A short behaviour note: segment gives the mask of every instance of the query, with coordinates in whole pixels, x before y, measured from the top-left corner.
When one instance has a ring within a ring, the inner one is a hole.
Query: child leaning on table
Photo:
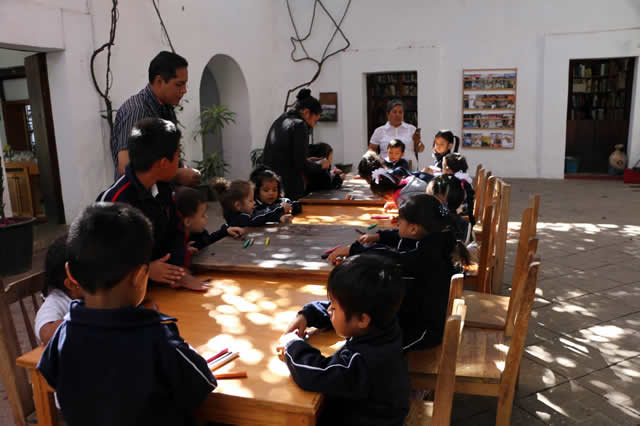
[[[404,296],[402,273],[398,266],[389,259],[373,255],[362,255],[351,257],[331,271],[327,286],[328,302],[315,302],[305,305],[282,338],[278,352],[287,365],[296,384],[305,390],[324,393],[326,402],[318,422],[319,425],[401,425],[408,412],[409,396],[408,367],[402,351],[402,333],[395,317]],[[326,357],[303,339],[307,327],[333,328],[338,335],[347,338],[346,343],[330,357]]]
[[[83,298],[83,294],[81,289],[78,285],[73,283],[67,278],[65,270],[65,264],[67,260],[66,253],[66,242],[67,236],[65,235],[55,240],[47,250],[45,265],[44,287],[42,291],[45,300],[36,315],[34,327],[36,336],[40,343],[46,344],[52,337],[57,328],[63,321],[63,319],[68,312],[72,300]]]
[[[51,387],[55,388],[65,422],[70,426],[83,425],[180,425],[193,424],[193,413],[216,386],[216,382],[203,359],[181,338],[175,324],[176,319],[139,306],[145,296],[152,252],[152,230],[150,221],[137,209],[122,203],[96,203],[86,208],[72,223],[67,242],[67,278],[84,290],[85,301],[72,301],[69,315],[59,327],[47,346],[37,366]]]

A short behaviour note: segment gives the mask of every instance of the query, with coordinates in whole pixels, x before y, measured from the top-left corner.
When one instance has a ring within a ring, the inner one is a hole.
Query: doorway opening
[[[569,66],[569,88],[567,117],[565,178],[603,178],[615,175],[614,170],[609,168],[609,157],[614,151],[616,145],[623,145],[623,150],[626,154],[629,134],[634,70],[636,65],[634,57],[582,59],[571,60]]]
[[[386,111],[387,103],[393,99],[399,99],[403,101],[404,105],[404,121],[417,127],[417,108],[418,102],[417,71],[371,73],[366,75],[367,95],[367,125],[368,135],[366,143],[367,144],[376,128],[383,125],[387,122],[387,115]]]

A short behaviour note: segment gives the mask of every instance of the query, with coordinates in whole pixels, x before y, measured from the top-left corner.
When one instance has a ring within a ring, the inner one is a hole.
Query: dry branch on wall
[[[93,52],[90,61],[90,66],[93,83],[96,90],[105,103],[105,115],[102,116],[107,120],[111,135],[113,128],[113,115],[114,111],[112,107],[112,103],[109,97],[109,93],[112,86],[113,78],[111,67],[111,49],[115,42],[117,22],[119,17],[118,6],[118,0],[112,0],[111,19],[109,40]],[[104,90],[101,89],[97,81],[95,69],[95,60],[98,55],[105,50],[106,48],[107,54],[105,81],[105,86]]]
[[[341,27],[351,4],[351,0],[348,0],[343,14],[338,22],[324,5],[322,0],[315,0],[314,3],[311,21],[308,31],[304,37],[300,37],[298,29],[294,19],[290,4],[290,0],[286,0],[287,7],[290,19],[294,30],[295,37],[290,37],[293,48],[291,52],[291,58],[293,62],[312,61],[317,67],[316,71],[310,80],[300,84],[288,90],[284,106],[285,111],[294,104],[289,103],[290,96],[299,89],[309,85],[316,81],[322,70],[323,65],[327,59],[344,51],[350,47],[350,42],[343,32]],[[303,43],[311,36],[316,16],[317,6],[319,6],[327,15],[335,27],[332,36],[327,43],[320,59],[313,58],[308,52]],[[345,43],[343,47],[329,53],[329,49],[337,34],[339,34],[344,39]],[[296,59],[295,55],[297,46],[297,42],[305,55]]]

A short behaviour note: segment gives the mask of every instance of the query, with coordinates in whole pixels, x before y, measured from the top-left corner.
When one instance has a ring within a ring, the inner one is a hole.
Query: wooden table
[[[357,206],[383,206],[385,201],[379,198],[372,193],[367,182],[359,177],[348,177],[343,183],[341,188],[332,190],[314,191],[299,200],[302,204],[338,205]],[[346,199],[348,195],[352,199]]]
[[[350,244],[360,236],[355,229],[367,231],[366,227],[342,225],[276,225],[257,228],[248,228],[247,238],[251,238],[255,241],[251,246],[243,248],[244,241],[225,238],[202,250],[192,261],[192,268],[197,271],[240,272],[265,275],[269,277],[280,274],[293,275],[297,278],[307,278],[326,279],[333,266],[320,257],[324,251],[335,246]],[[267,236],[270,240],[269,246],[265,245]]]
[[[207,421],[244,425],[314,425],[324,398],[320,394],[303,391],[292,380],[285,364],[276,357],[274,349],[285,327],[302,305],[313,300],[326,299],[325,281],[312,281],[296,279],[264,279],[244,274],[217,275],[210,290],[206,293],[179,291],[162,287],[150,288],[149,295],[158,305],[161,312],[178,318],[178,325],[181,335],[205,358],[224,348],[240,352],[240,357],[217,372],[247,371],[248,379],[221,380],[217,389],[208,396],[199,413]],[[30,370],[34,385],[34,398],[40,425],[52,425],[56,411],[50,388],[42,376],[35,368],[43,349],[40,347],[20,357],[17,364]],[[341,343],[335,333],[320,333],[310,338],[310,342],[326,355],[332,354]]]
[[[368,226],[374,223],[381,227],[395,227],[391,220],[392,217],[397,216],[397,211],[391,212],[386,212],[379,206],[331,205],[309,204],[304,206],[301,214],[294,217],[293,224],[335,225],[346,225],[362,227],[363,231]],[[372,219],[371,216],[388,216],[388,219]]]

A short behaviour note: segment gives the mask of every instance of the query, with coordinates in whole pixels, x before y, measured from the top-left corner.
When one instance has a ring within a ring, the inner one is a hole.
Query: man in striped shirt
[[[116,114],[111,141],[112,158],[114,162],[114,180],[123,174],[129,161],[128,139],[135,123],[144,118],[161,118],[177,124],[174,106],[179,104],[187,89],[188,73],[188,63],[184,58],[177,54],[162,50],[150,63],[148,72],[149,84],[138,93],[125,101]],[[188,185],[198,184],[200,180],[200,174],[193,169],[180,167],[176,175],[176,181],[181,184]]]

